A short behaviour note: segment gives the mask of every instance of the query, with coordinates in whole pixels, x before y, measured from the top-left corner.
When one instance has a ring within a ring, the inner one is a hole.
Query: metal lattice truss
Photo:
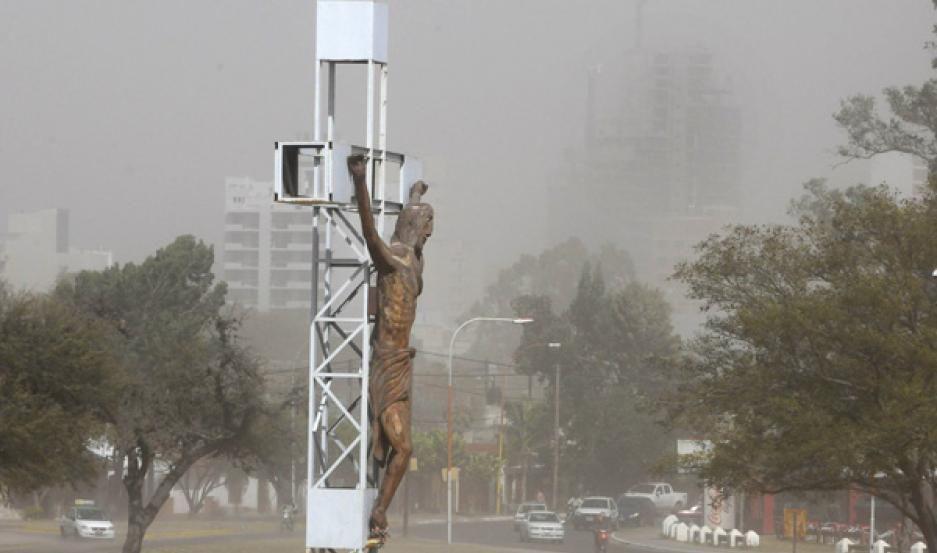
[[[366,486],[367,447],[361,447],[367,436],[367,398],[369,323],[368,304],[370,264],[363,238],[341,210],[332,208],[319,208],[314,220],[315,234],[312,247],[325,249],[316,257],[322,274],[322,303],[315,302],[316,312],[313,316],[310,333],[310,394],[312,422],[310,426],[310,488],[329,488],[329,479],[343,463],[350,463],[356,477],[354,487],[362,488]],[[334,258],[333,241],[340,238],[354,256],[345,258]],[[324,244],[319,242],[320,234],[325,234]],[[345,425],[345,432],[338,432],[339,425]]]
[[[313,223],[314,301],[314,311],[310,327],[309,463],[307,469],[307,546],[328,546],[326,551],[342,545],[356,552],[367,538],[367,517],[376,494],[377,474],[370,462],[368,402],[371,279],[372,269],[365,242],[350,214],[337,207],[316,207]]]
[[[368,396],[372,302],[375,298],[370,285],[374,272],[359,224],[345,158],[352,153],[367,156],[367,176],[378,233],[387,240],[390,219],[403,208],[405,188],[422,175],[420,160],[387,151],[387,3],[367,0],[355,1],[317,0],[314,141],[276,143],[274,155],[274,201],[313,208],[312,267],[312,315],[309,330],[309,421],[306,493],[306,547],[311,551],[364,551],[368,537],[369,513],[376,496],[378,472],[370,459]],[[336,69],[343,65],[360,65],[366,67],[366,143],[362,147],[336,142]]]

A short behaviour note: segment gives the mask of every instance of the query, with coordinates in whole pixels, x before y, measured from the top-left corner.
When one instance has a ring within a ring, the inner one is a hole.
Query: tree
[[[259,477],[269,481],[276,491],[278,507],[295,504],[293,485],[304,479],[306,431],[307,426],[306,401],[301,397],[308,389],[301,391],[297,388],[289,391],[286,400],[278,403],[267,404],[256,420],[245,448],[247,454],[243,456],[242,460],[248,468],[254,469]]]
[[[412,436],[413,452],[412,457],[418,460],[419,472],[422,478],[426,478],[431,482],[441,482],[440,477],[444,474],[447,467],[448,459],[447,432],[443,430],[435,430],[426,432],[415,431]],[[453,433],[453,467],[462,467],[466,458],[464,447],[464,441],[460,433]],[[431,489],[431,501],[435,505],[442,505],[439,486],[433,485]],[[432,493],[434,489],[438,493]]]
[[[933,503],[937,486],[937,284],[930,275],[937,263],[937,243],[933,239],[937,200],[932,190],[921,200],[899,200],[888,188],[855,187],[845,192],[830,192],[818,180],[809,184],[807,197],[794,205],[795,225],[739,226],[698,245],[699,258],[679,266],[676,275],[709,312],[705,333],[695,339],[681,367],[680,388],[665,397],[669,420],[713,441],[713,450],[690,461],[711,485],[774,493],[790,490],[836,490],[854,487],[885,499],[920,527],[929,548],[937,548],[937,515]]]
[[[98,419],[113,408],[114,389],[113,359],[105,346],[107,334],[98,323],[45,295],[14,294],[0,281],[0,495],[31,492],[40,488],[89,480],[94,475],[94,459],[88,448],[89,443],[104,431]]]
[[[661,365],[678,351],[679,343],[670,326],[670,309],[660,292],[636,282],[630,282],[611,290],[607,289],[601,266],[583,265],[574,299],[561,317],[553,314],[548,300],[541,298],[518,298],[519,306],[531,309],[536,320],[547,322],[525,328],[524,338],[514,357],[524,372],[537,375],[555,390],[556,366],[560,367],[561,474],[591,489],[622,488],[635,479],[643,478],[669,442],[667,433],[661,432],[652,415],[643,406],[645,401],[669,385],[660,370]],[[548,396],[550,417],[545,423],[552,437],[552,391]],[[552,460],[546,449],[551,442],[547,439],[542,446],[544,457]],[[544,347],[550,342],[561,342],[560,350]]]
[[[887,120],[876,112],[874,97],[860,94],[844,100],[834,118],[847,133],[848,143],[839,148],[839,153],[847,159],[867,159],[883,153],[895,151],[914,155],[927,162],[930,174],[937,172],[937,79],[930,79],[920,86],[888,87],[883,91],[892,115]],[[930,50],[937,50],[937,42],[932,41],[925,44]],[[932,61],[932,66],[937,69],[937,56]],[[937,24],[933,31],[937,35]],[[933,4],[937,9],[937,0]]]
[[[506,418],[508,422],[504,429],[505,441],[505,448],[510,459],[521,466],[521,502],[528,499],[527,486],[530,467],[537,453],[537,449],[547,443],[549,434],[548,415],[545,404],[531,401],[514,401],[504,405]]]
[[[462,483],[460,489],[464,490],[468,498],[470,512],[476,511],[481,505],[482,498],[487,497],[487,489],[498,475],[501,465],[499,458],[491,453],[479,453],[475,454],[469,454],[463,465],[460,477]]]
[[[120,371],[120,394],[114,410],[102,418],[110,426],[113,444],[127,463],[123,480],[128,496],[128,533],[122,550],[126,553],[139,553],[145,532],[183,474],[198,460],[210,456],[239,456],[261,406],[263,384],[255,360],[237,342],[238,321],[224,312],[226,285],[213,283],[212,267],[214,260],[212,248],[190,236],[182,236],[138,265],[130,263],[101,271],[79,273],[72,283],[63,282],[56,291],[57,296],[110,327]],[[144,482],[157,460],[166,469],[150,497],[143,497]]]
[[[182,492],[188,506],[190,518],[198,515],[212,491],[225,485],[224,475],[227,467],[226,461],[216,459],[202,459],[194,464],[179,480],[178,487]]]
[[[249,481],[249,475],[239,466],[229,465],[225,472],[224,481],[224,485],[227,491],[229,503],[235,505],[235,512],[239,514],[240,506],[243,502],[243,497],[248,487]]]
[[[591,251],[579,238],[570,238],[565,241],[545,250],[536,256],[527,254],[523,255],[510,266],[499,271],[497,278],[486,287],[484,295],[460,320],[464,320],[476,316],[507,316],[512,313],[525,317],[534,316],[528,312],[516,311],[518,297],[544,297],[560,312],[564,312],[576,294],[577,282],[583,265],[587,263],[598,268],[602,279],[618,287],[634,279],[633,262],[628,254],[612,244],[605,244],[596,251]],[[514,334],[506,334],[504,328],[497,325],[482,325],[473,329],[474,343],[467,354],[476,357],[482,354],[493,359],[508,357],[517,344]]]
[[[597,252],[591,252],[580,239],[574,237],[545,250],[538,255],[524,254],[510,266],[500,271],[494,282],[487,286],[483,297],[463,319],[471,316],[510,313],[511,305],[515,298],[527,295],[541,295],[549,297],[552,304],[565,309],[575,295],[577,280],[585,263],[604,267],[603,278],[618,286],[634,279],[633,262],[627,253],[610,244],[603,245]]]

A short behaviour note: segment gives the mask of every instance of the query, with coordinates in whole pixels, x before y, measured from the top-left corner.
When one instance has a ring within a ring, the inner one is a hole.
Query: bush
[[[30,506],[22,509],[21,515],[24,520],[34,520],[46,518],[45,510],[41,507],[35,506]]]

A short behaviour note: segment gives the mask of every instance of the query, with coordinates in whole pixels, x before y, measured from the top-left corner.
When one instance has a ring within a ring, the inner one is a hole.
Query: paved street
[[[457,542],[549,552],[580,553],[593,553],[592,533],[572,530],[568,531],[565,543],[559,544],[541,542],[529,543],[520,543],[519,534],[513,531],[513,526],[511,522],[463,522],[453,524],[453,541]],[[439,540],[446,540],[446,524],[442,524],[430,524],[412,527],[409,535],[420,538]],[[611,544],[610,550],[625,551],[622,546]]]
[[[265,521],[246,522],[239,529],[227,523],[182,524],[170,522],[154,529],[145,544],[144,551],[194,553],[230,553],[255,552],[259,546],[269,553],[280,553],[302,551],[302,531],[286,534],[268,530]],[[583,531],[569,531],[564,544],[542,543],[521,543],[509,520],[457,520],[453,528],[454,540],[459,546],[453,548],[452,553],[507,553],[512,550],[549,553],[592,553],[592,533]],[[115,541],[90,541],[62,540],[49,524],[36,525],[0,525],[0,553],[118,553],[122,543],[122,536]],[[400,550],[410,552],[443,552],[447,550],[444,543],[446,529],[445,522],[421,520],[411,525],[408,540],[401,536],[400,520],[392,520],[392,539],[387,553],[396,553]],[[701,549],[690,546],[677,547],[669,542],[660,542],[653,527],[621,533],[627,540],[640,543],[625,545],[612,541],[610,551],[620,553],[665,553],[668,548],[677,553],[696,553]],[[276,522],[269,521],[271,529]],[[811,551],[807,553],[829,553]]]

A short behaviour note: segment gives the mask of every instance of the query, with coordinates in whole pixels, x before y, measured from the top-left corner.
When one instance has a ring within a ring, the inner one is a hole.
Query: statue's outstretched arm
[[[356,200],[362,225],[362,229],[367,246],[372,259],[379,272],[387,272],[393,270],[393,256],[388,246],[381,238],[375,227],[371,210],[371,203],[366,182],[366,161],[364,156],[358,155],[348,157],[347,163],[354,182]]]

